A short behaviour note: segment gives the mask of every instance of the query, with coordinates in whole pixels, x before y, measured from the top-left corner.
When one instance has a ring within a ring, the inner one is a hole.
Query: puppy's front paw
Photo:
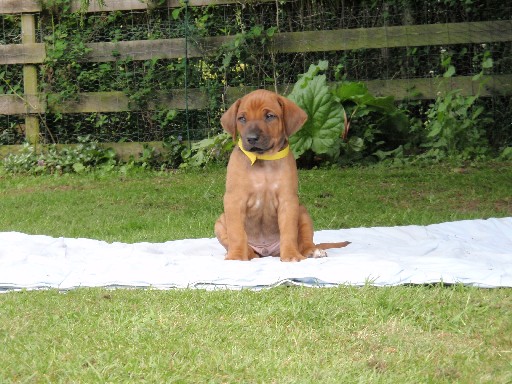
[[[243,256],[238,254],[230,253],[228,252],[225,256],[225,260],[237,260],[241,261],[248,260],[247,258],[243,258]]]
[[[246,251],[242,252],[228,251],[225,257],[225,260],[233,260],[248,261],[254,258],[257,258],[258,256],[249,246]]]
[[[294,252],[290,253],[284,253],[280,255],[280,260],[284,262],[297,262],[305,259],[307,257],[305,257],[298,252]]]

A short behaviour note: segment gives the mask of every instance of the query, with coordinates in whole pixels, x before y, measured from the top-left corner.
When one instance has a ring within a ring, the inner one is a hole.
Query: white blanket
[[[0,232],[0,291],[23,289],[55,288],[65,290],[81,287],[150,287],[159,289],[180,288],[224,288],[235,289],[246,288],[257,289],[284,284],[296,284],[312,286],[360,285],[391,286],[406,284],[455,283],[483,287],[512,287],[512,217],[497,219],[462,221],[423,226],[360,228],[317,231],[315,235],[315,242],[352,241],[346,248],[329,250],[327,258],[306,260],[299,263],[284,263],[275,257],[267,257],[245,262],[223,260],[225,252],[215,239],[192,239],[172,241],[164,243],[111,243],[88,239],[58,238],[14,232]]]

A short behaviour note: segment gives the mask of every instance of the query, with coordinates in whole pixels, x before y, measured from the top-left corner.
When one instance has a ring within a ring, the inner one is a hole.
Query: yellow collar
[[[286,157],[289,154],[290,148],[288,144],[285,148],[274,154],[257,154],[252,152],[246,151],[243,147],[242,140],[240,139],[238,143],[239,148],[240,148],[245,155],[250,159],[252,166],[258,159],[261,160],[278,160]]]

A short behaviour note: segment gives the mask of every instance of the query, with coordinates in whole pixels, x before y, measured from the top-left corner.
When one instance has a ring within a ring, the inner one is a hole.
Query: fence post
[[[31,115],[30,112],[34,108],[29,104],[35,100],[38,93],[38,78],[36,65],[30,64],[23,65],[24,96],[27,103],[27,113],[25,116],[25,137],[28,142],[35,145],[39,142],[39,119],[37,115]],[[24,44],[36,42],[36,30],[35,15],[31,14],[21,14],[21,20],[22,26],[21,30],[22,36],[22,43]]]

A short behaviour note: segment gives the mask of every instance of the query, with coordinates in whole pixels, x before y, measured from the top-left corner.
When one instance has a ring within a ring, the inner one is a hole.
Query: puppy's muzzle
[[[271,149],[272,145],[270,144],[270,140],[268,136],[264,135],[261,129],[257,127],[248,130],[244,136],[243,134],[244,147],[247,151],[252,152],[260,153],[261,154]]]

